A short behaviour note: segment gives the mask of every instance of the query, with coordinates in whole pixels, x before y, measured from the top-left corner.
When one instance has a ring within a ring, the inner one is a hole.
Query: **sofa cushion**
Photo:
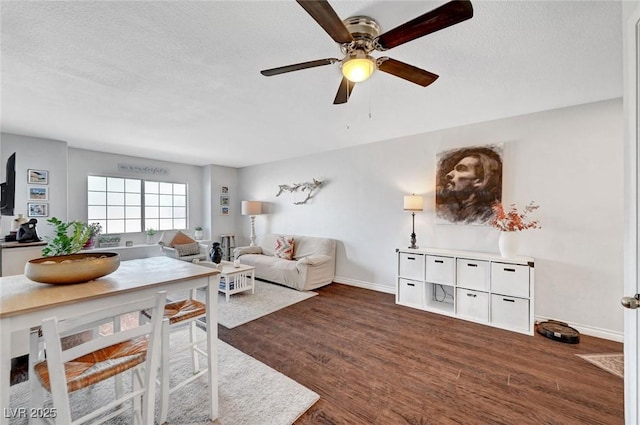
[[[200,253],[200,250],[198,242],[191,242],[193,243],[180,244],[176,244],[173,246],[176,250],[178,254],[179,257],[190,255],[195,255]]]
[[[177,245],[190,244],[196,242],[196,241],[192,239],[192,238],[180,231],[178,231],[172,240],[169,245],[170,247],[174,247]]]
[[[276,241],[274,252],[274,255],[279,258],[290,260],[293,258],[294,246],[294,239],[283,236],[280,236]]]

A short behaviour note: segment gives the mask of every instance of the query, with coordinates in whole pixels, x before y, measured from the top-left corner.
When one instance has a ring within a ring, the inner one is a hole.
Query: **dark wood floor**
[[[584,361],[574,354],[622,352],[622,344],[582,335],[580,344],[573,345],[556,342],[538,335],[532,337],[395,305],[393,295],[337,284],[333,284],[319,290],[317,296],[234,329],[219,327],[219,338],[313,390],[321,396],[320,400],[299,419],[296,424],[573,424],[623,424],[623,380]]]

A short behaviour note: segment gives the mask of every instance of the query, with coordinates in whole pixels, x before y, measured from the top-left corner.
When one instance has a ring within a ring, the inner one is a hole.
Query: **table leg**
[[[220,275],[209,276],[209,284],[207,292],[206,312],[207,330],[207,352],[209,387],[210,413],[210,419],[213,421],[217,419],[219,414],[218,389],[218,359],[217,344],[218,336],[217,313],[217,294],[219,286]]]
[[[254,294],[255,294],[255,270],[251,270],[251,293]]]
[[[0,343],[0,401],[2,409],[0,417],[0,424],[4,425],[8,425],[10,416],[10,382],[11,360],[11,336],[10,327],[3,319],[0,323],[1,340]]]

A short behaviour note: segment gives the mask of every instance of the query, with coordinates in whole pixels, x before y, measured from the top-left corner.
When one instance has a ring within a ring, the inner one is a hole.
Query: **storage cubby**
[[[398,304],[518,332],[533,335],[534,327],[534,262],[532,258],[524,257],[506,259],[496,254],[431,248],[419,248],[417,249],[397,249],[398,259],[398,272],[396,298]]]
[[[432,311],[439,311],[445,313],[453,314],[455,309],[455,291],[454,286],[438,284],[427,282],[425,284],[425,294],[424,303],[425,309],[428,309]]]

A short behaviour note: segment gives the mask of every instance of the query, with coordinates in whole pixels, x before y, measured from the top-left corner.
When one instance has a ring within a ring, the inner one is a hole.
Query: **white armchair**
[[[191,262],[194,260],[204,260],[208,259],[208,254],[209,246],[206,244],[198,242],[184,232],[172,230],[163,232],[162,236],[159,243],[165,255],[174,258],[184,261]]]

